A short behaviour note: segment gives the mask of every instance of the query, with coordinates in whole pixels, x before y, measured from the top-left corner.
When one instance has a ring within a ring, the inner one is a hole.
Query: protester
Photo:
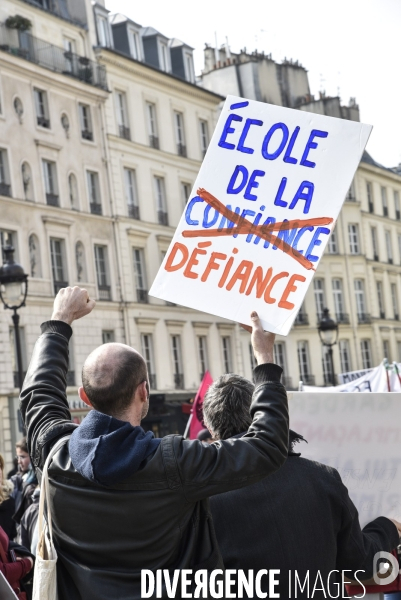
[[[338,472],[333,468],[301,457],[294,450],[294,445],[304,438],[290,430],[288,459],[282,468],[272,475],[246,488],[227,492],[211,498],[210,502],[218,542],[226,569],[280,569],[279,584],[274,590],[283,598],[293,597],[318,599],[336,597],[342,580],[341,574],[333,573],[329,579],[330,571],[350,570],[349,577],[358,570],[365,571],[359,573],[359,580],[369,580],[373,574],[374,555],[380,551],[392,551],[399,543],[401,524],[381,516],[361,529],[357,510],[351,500]],[[250,408],[255,386],[243,377],[231,374],[222,376],[211,385],[205,397],[203,408],[204,421],[215,440],[225,440],[234,436],[241,438],[251,422]],[[309,586],[295,594],[295,571],[302,584],[309,576]],[[262,592],[269,592],[268,577],[262,579]],[[317,587],[321,588],[320,576],[325,590],[311,592],[317,578]],[[327,592],[328,586],[332,595]]]
[[[31,550],[32,554],[36,555],[37,537],[36,533],[39,508],[40,489],[38,485],[32,496],[32,503],[24,513],[21,519],[21,530],[20,532],[21,544]]]
[[[17,474],[11,477],[11,482],[13,486],[13,490],[10,495],[14,499],[15,505],[15,512],[13,517],[18,526],[18,541],[21,542],[20,533],[20,525],[21,519],[27,509],[32,503],[32,495],[37,485],[37,479],[29,456],[26,437],[23,437],[16,445],[16,452],[19,470]]]
[[[101,345],[86,359],[82,374],[83,385],[79,390],[80,398],[93,408],[79,426],[72,423],[66,395],[66,379],[68,368],[68,345],[73,321],[90,313],[95,305],[85,290],[76,287],[61,289],[55,300],[52,320],[42,324],[42,334],[37,341],[21,395],[21,410],[27,431],[28,448],[35,467],[41,471],[51,448],[61,437],[72,433],[70,441],[57,452],[49,468],[51,507],[55,542],[58,553],[57,570],[59,600],[126,598],[132,600],[141,598],[141,569],[211,569],[223,567],[215,535],[207,498],[211,495],[246,486],[268,476],[282,465],[287,456],[288,434],[288,410],[285,390],[279,381],[280,368],[272,363],[274,335],[264,332],[257,314],[252,312],[252,343],[258,365],[255,370],[257,385],[250,411],[252,420],[247,434],[240,439],[207,444],[173,435],[156,440],[151,432],[145,433],[139,425],[149,407],[149,383],[146,365],[142,356],[130,347],[115,343]]]
[[[33,560],[26,548],[23,548],[9,541],[9,538],[4,530],[0,526],[0,570],[14,591],[18,600],[27,600],[26,592],[22,590],[21,580],[33,569]],[[0,505],[5,499],[3,483],[4,461],[0,454]],[[14,552],[15,562],[12,558],[11,553]]]
[[[2,482],[0,485],[0,493],[2,500],[0,503],[0,526],[6,533],[10,539],[14,539],[17,533],[16,524],[12,517],[15,511],[15,501],[10,495],[13,489],[13,485],[2,476]],[[0,454],[0,469],[4,474],[4,461]]]

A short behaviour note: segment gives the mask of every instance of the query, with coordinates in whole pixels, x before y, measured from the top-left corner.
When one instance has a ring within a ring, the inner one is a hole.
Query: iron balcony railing
[[[57,294],[60,290],[60,289],[68,287],[68,282],[64,281],[54,281],[54,295],[58,295]]]
[[[98,285],[99,299],[99,300],[106,301],[110,301],[111,299],[111,286],[109,285]]]
[[[159,139],[157,136],[151,135],[149,137],[149,143],[151,147],[155,149],[159,149]]]
[[[177,151],[178,155],[183,157],[187,157],[187,152],[186,145],[182,144],[183,143],[178,143],[177,146]]]
[[[59,206],[59,197],[57,194],[51,193],[46,193],[46,201],[47,205],[54,206]]]
[[[102,215],[102,208],[101,204],[93,202],[91,202],[90,205],[91,214]]]
[[[90,59],[76,54],[37,38],[28,32],[7,28],[4,23],[0,23],[0,50],[7,52],[12,55],[22,58],[58,73],[66,75],[102,89],[107,90],[107,86],[106,71],[105,67]]]
[[[11,185],[3,182],[0,182],[0,195],[10,197],[11,195]]]
[[[130,128],[124,125],[119,125],[119,137],[130,141],[131,137],[130,136]]]
[[[337,323],[342,324],[349,324],[350,322],[349,315],[345,313],[336,313],[336,317]]]
[[[15,388],[19,388],[19,373],[18,371],[14,371],[13,373],[14,385]],[[22,379],[24,380],[26,375],[26,371],[23,371],[22,374]]]
[[[131,204],[128,204],[128,216],[131,218],[139,220],[140,218],[139,207],[135,205]]]
[[[292,389],[292,380],[291,376],[282,375],[281,380],[281,381],[285,388],[290,389]]]
[[[366,313],[358,313],[357,317],[358,319],[358,323],[361,324],[370,324],[371,322],[371,315]]]
[[[307,373],[309,374],[301,374],[300,379],[302,380],[303,384],[313,386],[315,385],[315,376],[311,374]]]
[[[168,216],[167,212],[162,211],[158,211],[158,223],[162,225],[168,226]]]
[[[184,375],[180,373],[175,373],[174,376],[174,381],[175,389],[184,389]]]
[[[294,325],[309,325],[309,319],[307,314],[305,313],[298,313],[298,314],[294,322]]]
[[[137,292],[137,302],[140,303],[148,303],[148,291],[144,289],[139,289],[138,287]]]
[[[67,385],[70,386],[75,386],[75,371],[69,370],[67,373]]]
[[[89,129],[85,129],[81,131],[81,137],[86,140],[93,141],[93,135],[92,131],[88,130]]]
[[[154,390],[157,389],[157,381],[156,374],[152,374],[150,373],[148,374],[149,380],[150,388]]]

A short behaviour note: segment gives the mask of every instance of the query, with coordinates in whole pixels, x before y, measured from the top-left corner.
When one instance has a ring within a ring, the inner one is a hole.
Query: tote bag
[[[54,546],[53,539],[52,520],[49,499],[50,498],[49,489],[48,467],[55,454],[61,447],[71,436],[62,437],[51,450],[45,463],[42,475],[38,519],[38,541],[34,573],[33,588],[33,600],[57,600],[57,574],[56,570],[57,554]],[[44,519],[44,509],[46,499],[46,523]]]

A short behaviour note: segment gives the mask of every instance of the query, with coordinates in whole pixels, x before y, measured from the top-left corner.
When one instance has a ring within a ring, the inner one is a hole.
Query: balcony
[[[58,207],[59,205],[59,198],[58,194],[50,193],[46,193],[46,201],[47,205]]]
[[[148,303],[148,290],[140,289],[137,288],[137,302],[140,303]]]
[[[183,157],[187,157],[187,152],[186,145],[182,144],[183,143],[178,143],[177,146],[177,151],[178,155]]]
[[[70,369],[67,373],[67,386],[74,386],[76,385],[75,380],[75,371],[70,371]]]
[[[64,281],[54,281],[54,295],[56,296],[60,290],[60,289],[68,287],[68,282]]]
[[[349,315],[345,313],[336,313],[336,319],[338,324],[349,324],[350,322]]]
[[[391,264],[392,266],[393,262],[393,258],[388,258],[388,264]]]
[[[379,256],[376,254],[375,253],[373,259],[375,262],[379,262]]]
[[[4,23],[0,23],[0,50],[33,63],[50,70],[79,80],[107,91],[107,86],[106,71],[105,67],[87,58],[68,51],[38,38],[25,31],[7,28]]]
[[[383,209],[383,215],[384,217],[388,217],[388,207],[384,206]]]
[[[309,325],[309,319],[307,314],[305,313],[298,313],[298,314],[294,322],[294,325],[298,326],[303,325]]]
[[[13,374],[14,386],[15,388],[19,388],[19,375],[18,371],[14,371]],[[26,371],[23,371],[22,374],[22,380],[24,380],[26,375]]]
[[[109,285],[98,285],[99,300],[104,301],[111,301],[111,286]]]
[[[175,389],[184,389],[184,375],[180,373],[175,373],[174,376],[174,383]]]
[[[149,143],[151,147],[155,149],[159,149],[159,140],[158,136],[150,135],[149,138]]]
[[[92,131],[91,131],[87,129],[81,131],[81,135],[82,139],[88,140],[89,141],[93,141],[93,135]]]
[[[385,313],[384,311],[380,311],[380,316],[379,318],[384,320],[386,318]]]
[[[131,218],[139,220],[140,218],[139,207],[135,205],[131,204],[128,204],[128,216]]]
[[[369,213],[374,213],[374,206],[372,202],[369,202],[368,206],[369,210]]]
[[[3,182],[0,182],[0,195],[2,196],[6,196],[11,197],[11,185]]]
[[[157,389],[157,381],[156,374],[153,374],[149,373],[148,375],[150,387],[152,389]]]
[[[96,202],[91,202],[90,205],[90,211],[92,214],[101,215],[102,215],[102,205]]]
[[[130,128],[124,125],[119,125],[119,137],[125,139],[129,141],[131,140],[130,133]]]
[[[44,128],[49,129],[50,127],[50,119],[43,116],[37,116],[37,125]]]
[[[285,388],[290,389],[292,389],[292,378],[289,376],[283,375],[282,374],[281,381]]]
[[[394,316],[394,320],[399,321],[399,314],[395,313]]]
[[[168,216],[167,212],[159,211],[158,212],[158,222],[161,226],[162,225],[168,226]]]
[[[358,313],[357,317],[358,319],[358,323],[361,324],[370,324],[371,322],[371,315],[366,313]]]
[[[307,373],[305,373],[300,375],[300,379],[303,383],[304,385],[313,386],[315,385],[315,376],[311,374]]]

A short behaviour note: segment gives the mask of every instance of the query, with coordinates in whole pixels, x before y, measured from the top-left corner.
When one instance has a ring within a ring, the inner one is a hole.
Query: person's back
[[[59,600],[109,599],[132,600],[141,597],[141,570],[173,569],[215,569],[223,566],[209,509],[208,496],[254,483],[280,467],[285,460],[288,435],[288,416],[285,391],[278,380],[279,367],[271,364],[274,337],[264,333],[257,316],[254,317],[253,344],[258,336],[263,350],[265,339],[268,349],[260,351],[255,376],[260,381],[252,409],[254,419],[247,435],[241,440],[230,440],[219,445],[183,440],[182,436],[172,435],[157,441],[151,432],[145,433],[138,424],[146,413],[149,400],[147,371],[143,358],[131,348],[118,344],[109,344],[97,349],[88,357],[83,370],[83,386],[79,391],[81,399],[94,407],[79,426],[72,423],[65,392],[68,363],[68,340],[72,332],[68,323],[88,313],[86,291],[82,307],[83,290],[67,288],[59,293],[54,305],[75,300],[80,307],[74,319],[63,318],[60,312],[42,326],[43,335],[38,340],[21,395],[21,411],[27,427],[28,444],[34,465],[40,474],[51,447],[64,435],[72,434],[70,439],[56,454],[49,467],[53,527],[58,557],[57,567]],[[106,413],[110,405],[114,407],[115,416]]]
[[[331,467],[303,458],[293,450],[294,443],[303,438],[290,430],[289,456],[283,467],[270,476],[246,488],[235,490],[212,497],[210,503],[217,538],[226,569],[259,571],[277,569],[281,572],[276,578],[279,583],[275,590],[283,598],[309,598],[320,599],[337,596],[342,579],[341,573],[331,571],[366,570],[358,575],[360,580],[371,579],[375,552],[390,551],[400,542],[396,524],[384,517],[380,517],[361,530],[356,509],[351,500],[338,472]],[[248,411],[253,388],[251,383],[236,375],[222,376],[209,389],[204,404],[205,422],[216,439],[226,439],[226,435],[238,434],[238,428],[246,428],[249,421]],[[269,593],[268,576],[261,579],[261,591]],[[232,400],[243,403],[240,411]]]

